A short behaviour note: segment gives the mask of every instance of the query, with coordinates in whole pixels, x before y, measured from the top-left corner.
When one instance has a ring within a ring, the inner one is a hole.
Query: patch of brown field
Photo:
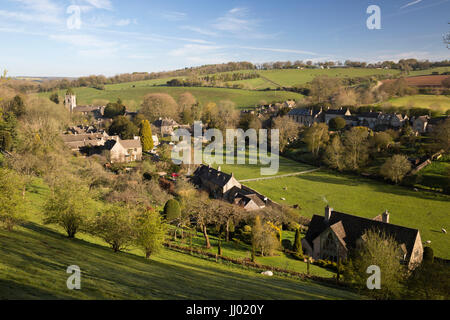
[[[449,75],[428,75],[426,76],[418,76],[408,77],[404,78],[409,86],[416,87],[442,87],[442,83],[445,79],[450,77]],[[384,83],[393,82],[391,81],[396,81],[396,79],[391,79],[382,81]]]

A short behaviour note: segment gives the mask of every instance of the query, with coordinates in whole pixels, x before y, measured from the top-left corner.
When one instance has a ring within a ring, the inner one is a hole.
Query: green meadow
[[[119,97],[132,109],[138,108],[141,104],[145,95],[152,93],[167,93],[177,100],[180,95],[186,92],[191,92],[202,105],[211,102],[217,103],[223,100],[229,100],[234,102],[237,108],[248,108],[257,106],[262,100],[268,103],[281,102],[292,99],[299,100],[304,97],[297,93],[281,91],[258,91],[222,88],[196,87],[177,87],[155,86],[152,84],[145,84],[141,82],[131,82],[122,84],[106,85],[104,90],[100,90],[92,88],[74,88],[73,90],[77,97],[77,104],[82,105],[91,104],[96,100],[116,101]],[[49,97],[52,93],[40,93],[40,96]],[[58,94],[63,97],[66,90],[59,90]]]
[[[417,192],[411,189],[357,176],[342,174],[322,170],[290,177],[281,177],[275,179],[245,182],[243,183],[277,202],[292,205],[298,204],[302,215],[310,217],[315,214],[322,215],[327,204],[338,211],[369,218],[373,218],[387,209],[391,214],[391,223],[419,229],[422,237],[422,241],[430,240],[436,255],[445,258],[450,258],[450,236],[441,232],[441,228],[449,229],[450,221],[450,196],[421,190]],[[237,179],[261,178],[258,165],[221,165],[224,172],[234,172]],[[289,170],[290,162],[283,160],[280,169],[279,176],[290,171],[295,172],[309,168],[299,164],[295,164]]]
[[[444,111],[450,109],[450,96],[440,95],[414,95],[410,96],[395,98],[388,100],[388,103],[392,105],[398,107],[405,106],[410,106],[420,108],[428,108],[439,109]]]

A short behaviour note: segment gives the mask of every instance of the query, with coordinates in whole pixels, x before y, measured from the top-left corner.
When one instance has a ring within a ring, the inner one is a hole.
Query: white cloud
[[[48,0],[12,0],[17,3],[20,4],[23,9],[22,11],[14,11],[0,10],[0,17],[1,17],[22,22],[37,22],[54,24],[57,23],[62,23],[63,21],[61,16],[63,12],[63,8]]]
[[[421,2],[423,1],[421,0],[416,0],[414,1],[413,1],[401,7],[400,9],[402,9],[412,6]]]
[[[172,21],[179,21],[185,19],[187,16],[187,14],[182,12],[170,11],[172,12],[166,12],[162,13],[162,17],[167,20]]]
[[[217,33],[212,31],[197,27],[189,26],[182,26],[181,29],[182,29],[198,33],[203,35],[210,36],[216,36],[217,34]]]
[[[117,43],[113,41],[106,41],[94,36],[85,34],[54,34],[49,36],[50,39],[66,43],[77,47],[100,48],[105,48],[110,49],[117,45]]]
[[[98,9],[112,10],[113,8],[112,4],[110,0],[82,0],[85,2],[94,7]]]
[[[220,49],[222,47],[216,46],[205,45],[193,44],[187,44],[182,47],[181,48],[169,51],[169,55],[177,57],[193,55],[200,55],[208,53],[210,53],[213,51]]]
[[[317,55],[316,53],[308,51],[292,49],[275,48],[259,47],[254,47],[242,46],[239,48],[245,49],[263,51],[267,51],[285,53],[292,53],[308,55]]]
[[[218,18],[212,26],[217,29],[222,31],[226,31],[234,33],[237,33],[245,31],[251,31],[257,24],[257,20],[245,19],[249,11],[245,8],[235,8],[230,10],[223,16]]]
[[[119,20],[116,24],[118,26],[126,26],[130,24],[131,22],[131,20],[129,19],[123,19]]]

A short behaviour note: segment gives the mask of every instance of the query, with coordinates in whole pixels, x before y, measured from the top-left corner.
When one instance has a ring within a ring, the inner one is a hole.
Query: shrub
[[[167,221],[173,221],[177,219],[181,216],[181,211],[179,203],[176,199],[171,199],[167,201],[164,208],[164,215]]]

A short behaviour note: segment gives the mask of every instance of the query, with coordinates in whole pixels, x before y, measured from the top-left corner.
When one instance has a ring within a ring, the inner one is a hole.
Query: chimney
[[[331,208],[327,205],[325,208],[325,221],[327,224],[329,220],[330,220],[333,209],[334,208]]]
[[[389,215],[390,215],[387,209],[382,215],[382,222],[387,223],[389,223]]]

